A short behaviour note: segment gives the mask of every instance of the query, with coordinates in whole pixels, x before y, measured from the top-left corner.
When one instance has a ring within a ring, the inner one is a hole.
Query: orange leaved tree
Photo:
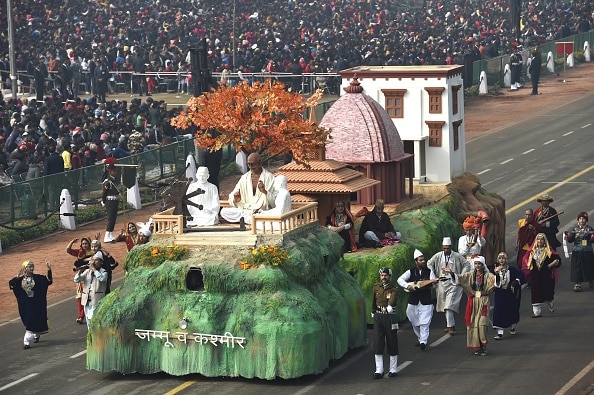
[[[307,165],[308,154],[317,150],[326,142],[331,130],[317,126],[314,121],[306,119],[306,109],[313,111],[322,95],[320,90],[307,99],[296,93],[287,92],[283,83],[270,81],[256,82],[252,87],[246,82],[242,82],[232,87],[224,85],[215,90],[189,100],[186,109],[171,121],[172,125],[185,130],[194,125],[200,130],[195,137],[196,145],[201,148],[215,151],[232,144],[238,151],[255,152],[266,155],[271,158],[280,155],[291,153],[295,161]]]

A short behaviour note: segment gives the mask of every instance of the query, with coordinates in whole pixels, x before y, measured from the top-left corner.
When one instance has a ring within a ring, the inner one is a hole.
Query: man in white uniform
[[[482,248],[486,245],[486,239],[480,235],[480,229],[475,223],[475,216],[471,216],[466,218],[462,225],[466,235],[461,236],[458,241],[458,253],[464,257],[468,261],[470,266],[472,266],[472,257],[475,255],[481,255]]]
[[[250,170],[242,176],[229,196],[229,203],[232,207],[225,207],[221,209],[221,217],[228,222],[236,223],[241,222],[242,218],[245,223],[250,224],[253,214],[259,211],[266,210],[274,207],[276,194],[274,190],[274,175],[263,168],[260,155],[256,153],[252,153],[248,157],[247,163]]]
[[[461,288],[456,286],[450,281],[440,281],[436,290],[437,298],[436,312],[445,312],[446,322],[446,327],[444,331],[452,335],[455,334],[455,319],[454,314],[458,312],[461,299],[463,292]],[[452,251],[452,242],[450,237],[444,237],[442,243],[442,251],[435,254],[427,263],[427,267],[431,269],[438,277],[442,277],[444,268],[448,267],[457,274],[461,274],[469,270],[467,262],[459,253]]]
[[[431,292],[431,288],[439,281],[432,270],[425,265],[425,259],[421,251],[415,249],[414,254],[415,266],[402,274],[397,280],[397,284],[409,292],[408,303],[406,313],[414,332],[418,339],[416,346],[420,346],[421,350],[425,350],[428,343],[429,330],[433,313],[433,306]],[[421,282],[422,280],[427,284],[417,287],[411,283]]]
[[[220,208],[218,189],[215,185],[208,182],[209,174],[209,169],[203,166],[198,168],[196,175],[196,181],[191,183],[188,187],[186,194],[187,196],[200,190],[202,192],[188,199],[196,205],[188,204],[187,208],[192,219],[187,221],[187,226],[190,227],[215,225],[219,223],[218,215]]]

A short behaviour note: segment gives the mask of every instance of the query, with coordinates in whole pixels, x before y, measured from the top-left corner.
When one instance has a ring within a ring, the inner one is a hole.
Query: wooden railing
[[[307,224],[318,221],[317,210],[317,202],[312,202],[292,210],[280,216],[276,215],[254,214],[252,218],[251,230],[252,234],[283,234],[294,229]]]
[[[158,235],[169,234],[183,234],[183,215],[172,215],[174,208],[169,209],[164,211],[153,216],[154,226],[154,234]]]
[[[317,202],[312,202],[296,208],[280,216],[274,215],[258,214],[252,215],[251,234],[283,234],[304,225],[318,221],[317,210]],[[154,227],[154,235],[183,234],[183,215],[173,215],[173,207],[160,213],[153,215]]]

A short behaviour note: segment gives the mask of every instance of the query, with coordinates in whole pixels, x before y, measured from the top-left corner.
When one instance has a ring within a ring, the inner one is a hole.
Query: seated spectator
[[[332,214],[326,218],[326,226],[331,230],[339,234],[344,239],[344,252],[357,252],[357,247],[355,239],[354,224],[354,220],[352,215],[348,209],[347,209],[344,201],[338,201],[335,205]]]
[[[375,203],[373,211],[369,212],[364,218],[359,233],[359,242],[361,246],[366,247],[379,248],[388,245],[397,244],[400,238],[400,233],[395,231],[389,217],[384,211],[384,200],[378,199]]]

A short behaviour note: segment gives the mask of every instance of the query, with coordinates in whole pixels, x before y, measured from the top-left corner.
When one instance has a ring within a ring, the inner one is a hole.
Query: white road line
[[[74,359],[79,357],[85,354],[86,354],[86,350],[84,350],[80,352],[69,357],[69,358]]]
[[[548,141],[544,143],[543,144],[543,145],[547,145],[555,141],[555,139],[553,139]]]
[[[563,137],[564,135],[564,137],[569,135],[575,132],[573,131],[569,131],[571,132],[568,132],[562,135]]]
[[[436,341],[430,344],[431,347],[435,347],[439,345],[445,341],[451,338],[451,335],[447,334],[445,335],[444,335]]]
[[[522,153],[524,155],[534,151],[536,150],[533,148],[530,149]]]
[[[591,362],[585,367],[575,376],[563,386],[560,390],[555,393],[555,395],[562,395],[566,393],[582,378],[590,371],[594,368],[594,360]]]
[[[408,366],[412,364],[414,362],[412,361],[405,361],[405,362],[399,365],[398,366],[397,368],[398,372],[402,371],[404,369]]]
[[[490,171],[492,169],[487,169],[482,171],[478,173],[477,174],[477,175],[481,175]]]
[[[583,129],[588,127],[592,125],[590,122],[589,124],[587,124],[581,127]]]
[[[16,385],[22,382],[38,375],[40,373],[33,373],[11,383],[7,384],[2,387],[0,387],[0,391],[3,391]]]
[[[501,164],[502,165],[503,165],[510,162],[514,160],[515,159],[511,158],[507,160],[499,163]]]

